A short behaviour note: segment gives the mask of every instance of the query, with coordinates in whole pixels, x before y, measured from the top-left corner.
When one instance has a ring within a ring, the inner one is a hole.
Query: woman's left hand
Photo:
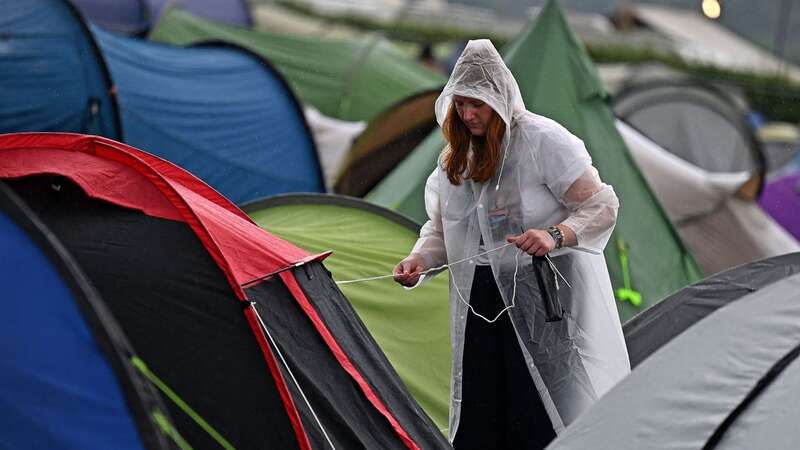
[[[514,243],[516,246],[530,255],[540,256],[540,257],[545,255],[555,248],[556,242],[546,230],[530,229],[517,236],[509,236],[506,240],[510,243]]]

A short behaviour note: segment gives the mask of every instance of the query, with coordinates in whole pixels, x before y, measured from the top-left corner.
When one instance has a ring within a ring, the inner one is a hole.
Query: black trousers
[[[527,368],[507,311],[495,323],[488,323],[470,312],[467,319],[463,358],[462,401],[460,423],[453,445],[456,450],[477,449],[543,449],[556,435]],[[489,266],[477,266],[469,302],[475,310],[490,319],[505,307]]]

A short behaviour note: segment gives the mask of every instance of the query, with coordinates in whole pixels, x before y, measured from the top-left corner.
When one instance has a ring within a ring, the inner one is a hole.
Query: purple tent
[[[179,6],[196,16],[202,17],[216,22],[245,27],[251,27],[253,24],[249,8],[245,0],[145,0],[152,17],[151,24],[154,24],[165,7]]]
[[[778,179],[769,183],[765,186],[760,198],[759,202],[763,209],[767,212],[790,233],[800,241],[800,170]]]
[[[251,27],[253,23],[248,5],[245,0],[72,0],[72,2],[86,19],[109,31],[130,34],[143,34],[155,23],[162,12],[168,7],[182,7],[193,14],[216,22],[245,27]]]

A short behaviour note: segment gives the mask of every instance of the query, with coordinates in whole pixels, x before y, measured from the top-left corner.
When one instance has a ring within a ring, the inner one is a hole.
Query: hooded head
[[[499,162],[502,171],[507,145],[502,145],[501,140],[507,143],[513,118],[516,113],[525,110],[518,85],[497,51],[489,40],[475,40],[469,42],[456,63],[451,77],[437,100],[435,108],[438,121],[448,139],[449,149],[441,162],[451,183],[459,185],[462,176],[481,182],[487,181],[494,173]],[[496,113],[502,123],[481,113],[473,114],[468,111],[488,111],[487,106]],[[470,140],[481,149],[470,158],[466,155]],[[455,107],[450,121],[446,120],[454,102],[458,108],[458,119],[455,118]],[[469,135],[477,132],[470,123],[474,116],[480,134]]]
[[[478,99],[489,105],[501,118],[505,122],[507,127],[510,127],[514,114],[525,109],[521,94],[516,81],[500,55],[491,42],[486,39],[470,40],[457,61],[449,80],[436,102],[435,109],[438,122],[441,126],[445,119],[454,95]]]

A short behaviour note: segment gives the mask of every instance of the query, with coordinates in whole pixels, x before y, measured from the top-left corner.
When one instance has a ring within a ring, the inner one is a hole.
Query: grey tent
[[[754,199],[760,189],[765,170],[764,156],[759,143],[745,116],[745,110],[734,98],[709,84],[688,78],[657,78],[649,80],[642,80],[629,84],[613,99],[614,114],[670,152],[699,167],[713,173],[749,172],[752,176],[752,181],[742,188]]]
[[[800,335],[800,274],[796,273],[766,286],[714,312],[679,335],[652,355],[565,430],[547,449],[554,450],[598,448],[623,450],[628,449],[796,449],[800,436],[797,420],[800,415]]]
[[[792,253],[748,263],[714,275],[684,288],[644,311],[624,324],[623,329],[632,368],[636,367],[650,355],[681,333],[715,311],[729,304],[784,278],[800,273],[800,253]]]

